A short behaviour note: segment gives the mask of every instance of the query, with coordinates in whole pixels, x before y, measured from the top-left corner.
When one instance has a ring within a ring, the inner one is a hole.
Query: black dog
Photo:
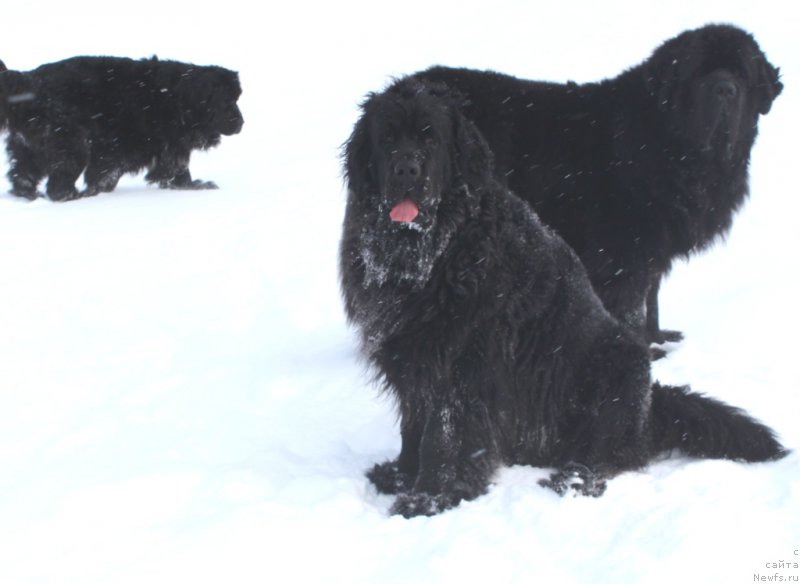
[[[242,91],[237,73],[217,66],[199,66],[154,58],[142,60],[110,57],[77,57],[39,67],[31,72],[7,71],[0,73],[0,126],[8,129],[9,176],[13,194],[30,199],[37,197],[37,184],[48,176],[46,191],[51,200],[62,201],[112,191],[122,175],[148,169],[146,180],[163,188],[194,189],[216,188],[215,183],[193,180],[189,170],[191,151],[217,146],[221,136],[239,133],[244,120],[236,103]],[[74,183],[84,171],[85,191],[78,193]]]
[[[576,474],[582,493],[600,495],[606,478],[625,470],[640,468],[656,454],[678,448],[689,455],[759,461],[780,457],[784,452],[769,430],[738,410],[680,388],[651,386],[649,348],[605,310],[576,255],[555,232],[542,225],[530,207],[494,180],[490,150],[476,127],[462,113],[459,100],[443,86],[406,79],[369,98],[345,148],[345,170],[349,192],[340,250],[340,278],[348,319],[359,328],[364,354],[399,405],[403,448],[398,459],[373,467],[368,476],[381,492],[399,494],[392,511],[407,516],[436,513],[484,493],[495,470],[505,463],[559,468],[547,484],[562,493]]]
[[[486,137],[497,158],[498,175],[574,248],[583,262],[597,293],[614,316],[645,333],[648,341],[680,340],[680,333],[660,330],[657,295],[661,277],[669,271],[673,261],[708,247],[718,237],[728,233],[734,215],[748,195],[748,160],[757,131],[758,114],[766,114],[782,88],[778,74],[750,35],[732,26],[712,25],[684,33],[662,44],[647,61],[611,80],[583,85],[534,82],[492,72],[436,67],[415,75],[420,79],[443,82],[465,94],[470,103],[466,111]]]

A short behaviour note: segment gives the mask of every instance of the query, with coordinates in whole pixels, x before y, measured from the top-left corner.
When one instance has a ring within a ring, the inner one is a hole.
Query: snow
[[[171,4],[146,0],[113,12],[97,0],[46,5],[16,2],[6,7],[0,58],[11,68],[24,69],[77,54],[152,55],[226,66],[242,72],[244,131],[192,160],[194,176],[219,183],[219,191],[167,192],[145,187],[141,176],[124,178],[116,192],[62,205],[0,195],[0,575],[2,583],[281,582],[751,582],[760,575],[799,579],[800,519],[800,454],[765,465],[671,459],[614,479],[601,499],[559,497],[537,485],[547,469],[505,468],[487,495],[433,518],[403,519],[386,515],[392,499],[376,494],[362,473],[373,464],[396,455],[400,441],[391,402],[375,389],[356,354],[356,336],[345,325],[337,284],[336,255],[345,200],[338,156],[366,92],[381,89],[390,78],[437,63],[489,68],[540,79],[587,81],[613,75],[643,59],[665,38],[711,21],[734,22],[752,31],[774,64],[780,65],[786,88],[762,123],[752,162],[752,194],[726,242],[675,270],[662,289],[662,320],[688,337],[654,368],[657,379],[685,384],[746,409],[776,429],[789,448],[800,449],[800,390],[796,365],[798,212],[795,170],[800,52],[789,2],[712,1],[681,4],[635,0],[559,3],[451,1],[300,3],[264,11],[247,2]]]

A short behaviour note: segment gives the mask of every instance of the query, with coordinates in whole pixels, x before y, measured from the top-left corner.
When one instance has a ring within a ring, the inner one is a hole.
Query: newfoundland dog
[[[607,479],[625,470],[641,468],[657,454],[677,449],[691,456],[761,461],[780,457],[784,452],[771,431],[739,410],[681,388],[651,384],[648,346],[608,313],[594,292],[580,260],[556,233],[541,223],[532,209],[493,178],[492,154],[477,127],[462,114],[461,98],[442,85],[404,79],[364,101],[362,114],[343,150],[348,196],[340,250],[340,277],[347,317],[359,330],[364,355],[398,405],[403,445],[398,459],[377,465],[367,474],[379,491],[398,495],[391,512],[407,516],[435,514],[484,493],[497,467],[509,463],[557,468],[546,485],[562,493],[573,487],[584,494],[601,495]]]
[[[660,330],[657,295],[661,277],[668,272],[673,261],[703,249],[728,232],[734,215],[748,195],[748,165],[760,115],[766,114],[782,88],[777,69],[770,64],[750,34],[732,26],[712,25],[683,33],[660,46],[648,60],[613,79],[581,85],[529,81],[493,72],[435,67],[415,75],[418,79],[443,82],[459,90],[469,101],[466,113],[484,134],[496,157],[498,175],[571,245],[582,260],[597,293],[613,316],[645,333],[648,341],[680,340],[680,333]]]
[[[234,135],[242,129],[243,118],[236,104],[241,92],[237,73],[221,67],[199,66],[154,58],[139,60],[111,57],[76,57],[39,67],[29,72],[7,71],[0,73],[0,127],[8,130],[7,148],[10,160],[9,177],[13,194],[30,199],[38,197],[37,185],[47,177],[46,193],[54,201],[64,201],[114,190],[121,175],[147,170],[146,180],[163,188],[188,189],[217,188],[214,183],[192,179],[189,169],[191,151],[216,146],[222,135]],[[82,192],[77,191],[75,182],[83,172],[86,189]]]

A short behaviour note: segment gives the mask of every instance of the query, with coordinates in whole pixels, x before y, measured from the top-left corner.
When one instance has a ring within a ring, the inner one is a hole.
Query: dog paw
[[[197,179],[196,180],[186,181],[179,179],[163,180],[159,182],[159,187],[163,189],[180,190],[212,190],[220,188],[212,181],[205,181]]]
[[[16,185],[11,189],[10,194],[22,198],[32,201],[43,195],[37,192],[36,188],[32,186],[22,186]]]
[[[679,331],[660,329],[659,330],[653,331],[648,330],[647,334],[647,338],[650,343],[657,344],[663,344],[668,342],[673,343],[677,343],[683,341],[684,337],[683,333]]]
[[[599,497],[604,494],[607,486],[604,476],[579,463],[569,463],[563,468],[552,474],[549,479],[543,479],[538,482],[540,486],[551,489],[561,496],[571,492],[584,496]]]
[[[85,189],[80,193],[80,198],[93,197],[98,195],[102,192],[110,192],[93,187],[89,187]]]
[[[665,330],[661,331],[663,342],[672,342],[674,343],[683,341],[684,335],[681,331]]]
[[[76,200],[84,197],[83,193],[76,190],[77,189],[73,189],[68,191],[57,193],[47,193],[50,199],[55,202],[68,202]]]
[[[668,352],[663,349],[655,347],[650,347],[650,357],[651,361],[656,361],[666,357]]]
[[[195,190],[214,190],[219,188],[217,184],[212,181],[193,180],[191,188]]]
[[[399,495],[389,511],[394,515],[400,515],[406,518],[410,518],[420,516],[432,516],[440,513],[457,505],[460,500],[448,494],[431,495],[426,493],[404,493]]]
[[[409,491],[413,485],[413,479],[406,473],[399,470],[396,461],[389,461],[384,463],[375,465],[366,475],[380,493],[387,494],[397,494],[403,492]]]

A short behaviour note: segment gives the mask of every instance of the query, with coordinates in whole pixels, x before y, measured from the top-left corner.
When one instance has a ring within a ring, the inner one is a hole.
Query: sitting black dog
[[[368,476],[381,492],[399,495],[392,510],[406,516],[435,514],[484,493],[496,469],[504,464],[526,464],[559,469],[545,484],[561,493],[576,485],[583,494],[601,495],[606,477],[645,465],[656,454],[676,449],[692,456],[757,461],[779,458],[784,452],[770,430],[737,409],[681,388],[651,384],[648,346],[605,310],[576,254],[556,233],[542,224],[530,207],[494,180],[491,152],[476,126],[462,114],[462,101],[445,87],[404,78],[381,93],[370,96],[346,146],[345,165],[349,193],[340,250],[340,276],[348,319],[359,328],[364,354],[398,404],[401,421],[402,448],[398,458],[373,467]]]
[[[9,176],[13,194],[30,199],[38,197],[37,187],[42,179],[48,178],[46,191],[51,200],[64,201],[114,190],[122,175],[147,169],[146,180],[163,188],[192,189],[217,188],[214,183],[192,179],[189,169],[191,151],[216,146],[222,135],[234,135],[242,129],[243,119],[237,103],[241,90],[237,72],[215,66],[200,66],[154,58],[140,60],[112,57],[76,57],[59,62],[43,65],[29,72],[6,71],[0,72],[0,128],[8,129]],[[86,189],[82,192],[77,191],[75,182],[83,172]]]

